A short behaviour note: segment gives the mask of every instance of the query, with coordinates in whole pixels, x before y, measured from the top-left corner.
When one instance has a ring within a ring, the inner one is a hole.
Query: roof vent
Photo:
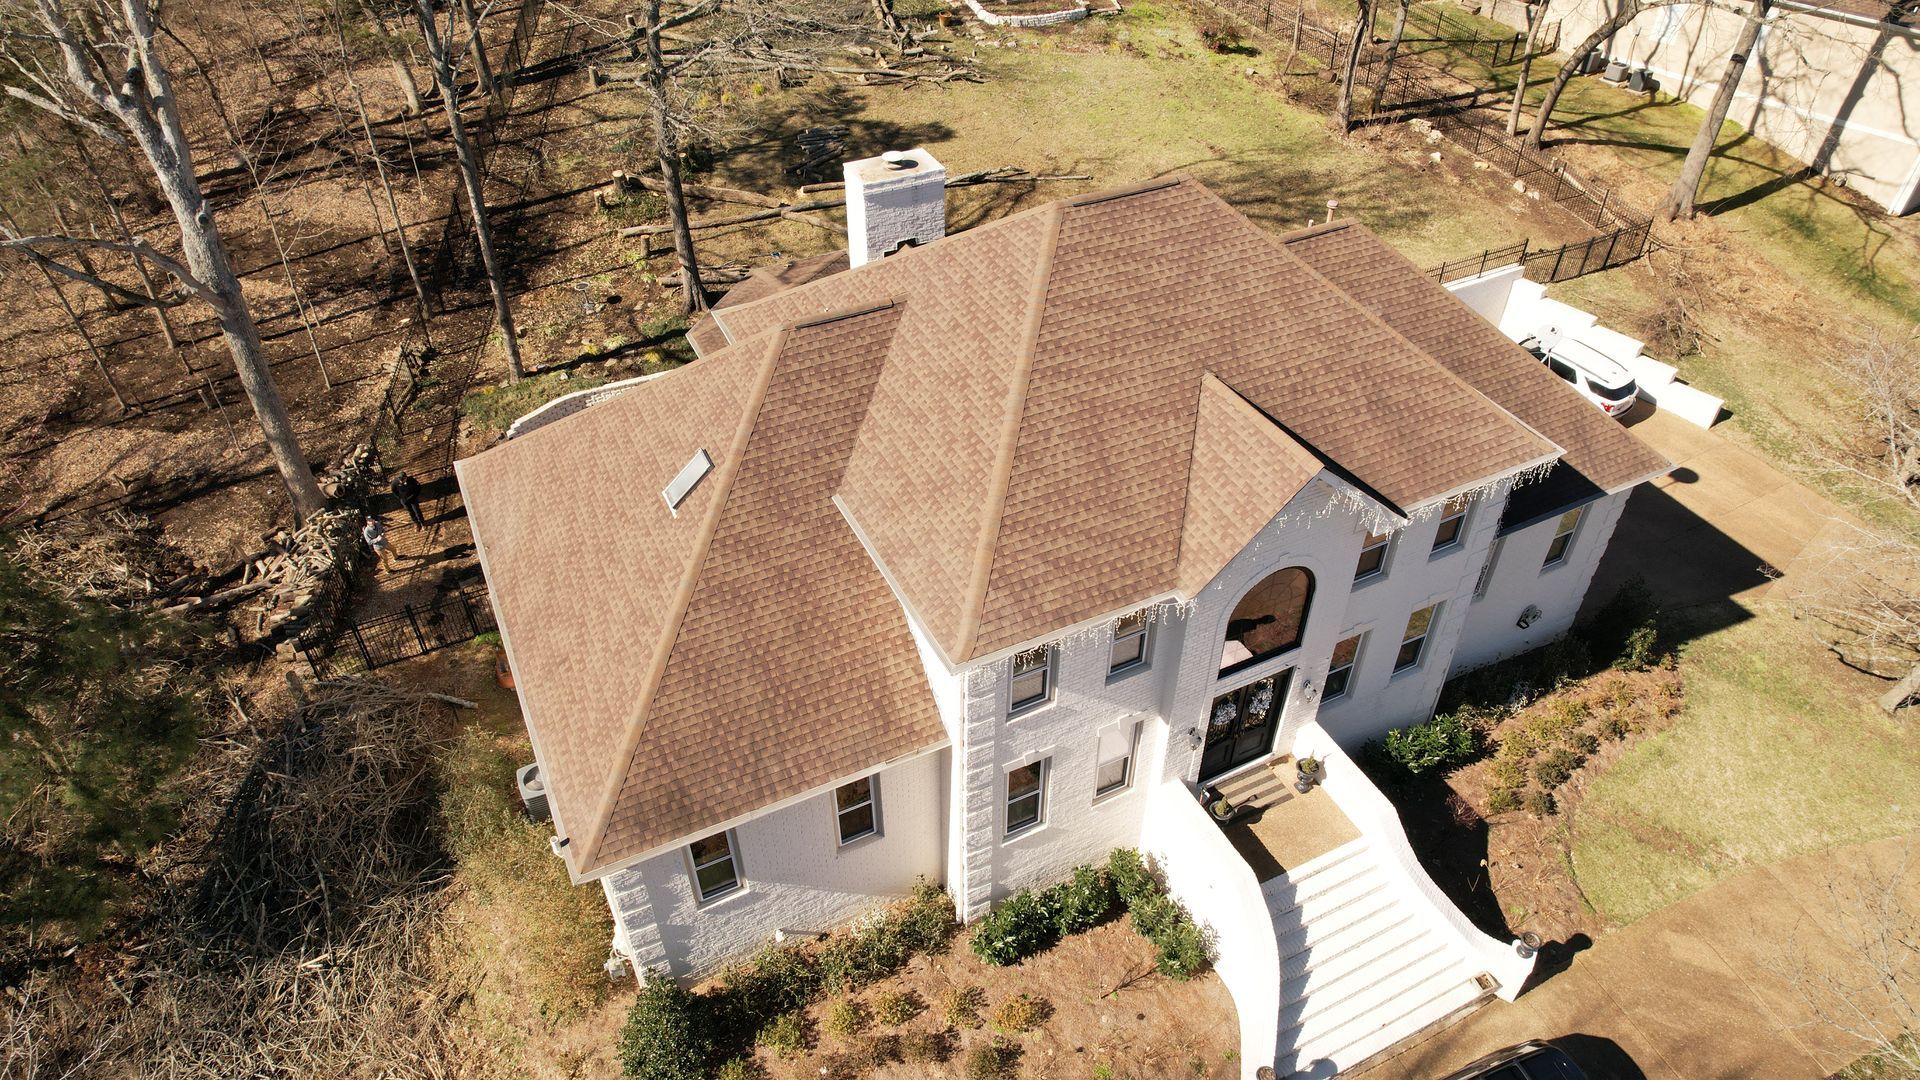
[[[671,512],[677,516],[677,510],[713,467],[713,462],[706,449],[701,447],[661,493]]]

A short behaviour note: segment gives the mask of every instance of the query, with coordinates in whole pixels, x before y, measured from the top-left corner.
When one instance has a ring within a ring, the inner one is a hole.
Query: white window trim
[[[1008,765],[1003,769],[999,815],[1002,843],[1018,840],[1043,831],[1049,823],[1049,788],[1053,771],[1051,751]],[[1035,822],[1010,832],[1011,772],[1036,764],[1040,766]]]
[[[733,828],[720,831],[727,843],[727,858],[731,860],[733,867],[734,885],[710,896],[704,895],[698,875],[701,865],[696,863],[692,850],[692,842],[682,848],[689,881],[696,904],[700,909],[706,909],[748,891],[740,855],[737,834]]]
[[[1094,783],[1095,787],[1093,802],[1097,805],[1121,796],[1134,789],[1138,768],[1138,757],[1143,725],[1142,721],[1122,722],[1104,726],[1095,733]],[[1105,732],[1118,728],[1128,739],[1127,764],[1126,777],[1122,782],[1103,790],[1098,787],[1100,772],[1105,762],[1099,756],[1100,741]]]
[[[875,773],[849,781],[848,785],[864,779],[868,784],[868,801],[864,804],[872,808],[872,823],[868,831],[851,838],[845,838],[841,825],[843,815],[850,810],[858,809],[858,805],[843,810],[838,804],[838,790],[848,784],[838,785],[828,794],[829,808],[832,814],[838,850],[853,847],[879,838],[883,833],[879,774]]]
[[[1348,673],[1346,685],[1339,693],[1330,695],[1323,692],[1322,702],[1347,700],[1352,696],[1359,663],[1367,648],[1370,630],[1357,628],[1336,640],[1336,646],[1348,639],[1358,637],[1359,641],[1356,646],[1354,656],[1345,669]],[[1336,669],[1330,665],[1326,676],[1322,681],[1323,690]]]
[[[1109,667],[1107,677],[1108,682],[1116,682],[1133,676],[1148,669],[1150,665],[1155,635],[1153,609],[1149,608],[1139,613],[1146,615],[1138,632],[1141,639],[1140,657],[1117,668],[1112,666],[1112,648],[1121,639],[1113,634],[1109,634],[1108,655]],[[1116,619],[1115,630],[1119,626]]]
[[[1443,600],[1436,600],[1429,603],[1424,603],[1410,610],[1408,619],[1409,623],[1413,615],[1428,608],[1432,608],[1433,612],[1425,632],[1416,639],[1407,638],[1403,627],[1403,638],[1396,647],[1395,658],[1397,662],[1400,649],[1404,648],[1409,641],[1418,640],[1420,644],[1418,655],[1413,662],[1404,666],[1396,666],[1392,673],[1394,679],[1423,669],[1429,656],[1425,644],[1431,639],[1445,614],[1447,601]]]
[[[1468,501],[1458,515],[1460,525],[1453,540],[1443,545],[1437,544],[1430,549],[1429,559],[1437,559],[1464,549],[1473,513],[1474,505],[1472,501]],[[1436,523],[1436,540],[1440,526],[1453,519],[1451,515],[1443,515]]]
[[[1551,550],[1553,543],[1563,535],[1567,538],[1567,542],[1559,557],[1543,563],[1540,572],[1545,573],[1567,565],[1589,516],[1588,511],[1592,504],[1584,504],[1563,512],[1554,519],[1556,530],[1549,538],[1548,549]],[[1558,523],[1566,514],[1575,511],[1579,512],[1573,527],[1564,534],[1558,532]]]
[[[1007,714],[1010,719],[1036,712],[1054,703],[1058,695],[1058,684],[1060,647],[1056,642],[1035,648],[1045,648],[1046,660],[1043,670],[1046,689],[1043,694],[1022,704],[1016,704],[1013,700],[1013,687],[1016,676],[1015,665],[1021,653],[1017,653],[1008,659],[1008,703]],[[1021,650],[1022,653],[1033,650]]]
[[[1381,546],[1383,553],[1379,568],[1365,575],[1358,575],[1357,570],[1352,584],[1355,589],[1386,579],[1390,572],[1398,539],[1397,530],[1389,530],[1386,540]],[[1359,557],[1369,549],[1366,543],[1366,536],[1363,535],[1361,548],[1356,556],[1356,565]]]

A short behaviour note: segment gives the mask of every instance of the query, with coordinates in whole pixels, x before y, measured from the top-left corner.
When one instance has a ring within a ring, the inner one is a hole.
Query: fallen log
[[[713,185],[683,182],[681,186],[685,194],[713,201],[733,202],[764,208],[780,208],[786,205],[782,200],[753,192]],[[666,194],[666,183],[662,180],[651,176],[616,171],[613,175],[615,187],[624,187],[629,184],[657,193]]]
[[[791,213],[827,209],[843,206],[846,202],[842,199],[817,200],[722,217],[696,220],[689,223],[690,228],[698,230],[739,225],[785,217]],[[671,222],[622,228],[616,232],[619,237],[625,238],[666,234],[674,230]]]

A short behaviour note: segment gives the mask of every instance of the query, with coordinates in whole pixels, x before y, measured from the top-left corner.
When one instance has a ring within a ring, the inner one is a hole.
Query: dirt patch
[[[901,973],[849,996],[870,1006],[883,995],[908,993],[925,1008],[915,1017],[893,1028],[875,1022],[858,1035],[843,1037],[828,1033],[827,1020],[839,998],[806,1009],[813,1037],[811,1049],[785,1059],[762,1047],[754,1060],[774,1080],[817,1080],[830,1060],[860,1049],[872,1035],[945,1032],[944,1060],[882,1063],[859,1075],[884,1078],[963,1076],[968,1052],[1000,1038],[1018,1049],[1018,1076],[1238,1077],[1236,1012],[1229,992],[1211,972],[1184,984],[1157,974],[1153,948],[1122,918],[1066,940],[1008,969],[989,966],[967,951],[964,929],[945,956],[917,957]],[[995,1031],[991,1018],[1008,1000],[1024,994],[1039,1003],[1042,1020],[1028,1033]],[[979,1025],[949,1028],[942,1007],[951,992],[971,987],[982,990]]]

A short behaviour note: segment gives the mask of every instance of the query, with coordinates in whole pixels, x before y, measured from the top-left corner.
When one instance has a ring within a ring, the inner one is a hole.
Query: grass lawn
[[[1672,727],[1644,741],[1594,783],[1572,823],[1573,864],[1583,892],[1602,915],[1628,923],[1729,875],[1805,852],[1889,836],[1920,826],[1920,751],[1908,731],[1888,721],[1869,704],[1867,681],[1839,672],[1809,639],[1805,627],[1765,604],[1755,618],[1695,641],[1682,653],[1687,703]]]

